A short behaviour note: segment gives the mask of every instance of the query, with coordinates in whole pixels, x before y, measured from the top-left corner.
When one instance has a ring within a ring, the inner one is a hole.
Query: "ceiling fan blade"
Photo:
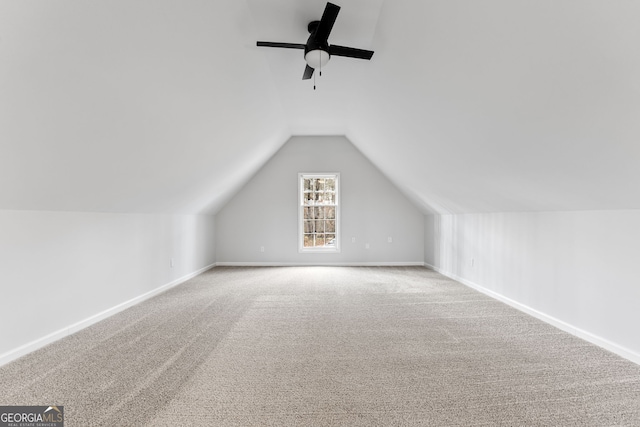
[[[327,40],[335,22],[337,17],[340,10],[340,7],[332,3],[328,2],[325,8],[324,12],[316,30],[315,39],[319,41],[325,41]]]
[[[288,48],[291,49],[305,49],[305,44],[289,43],[273,42],[257,41],[257,46],[264,47]]]
[[[304,80],[311,79],[312,76],[314,72],[314,68],[313,68],[308,65],[306,65],[302,79]]]
[[[335,45],[329,45],[329,54],[333,56],[341,56],[355,58],[370,60],[374,53],[373,51],[347,47]]]

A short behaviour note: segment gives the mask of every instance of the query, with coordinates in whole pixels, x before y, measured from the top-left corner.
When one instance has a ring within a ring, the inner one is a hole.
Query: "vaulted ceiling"
[[[291,135],[345,135],[392,181],[427,212],[481,212],[604,209],[640,209],[640,2],[591,0],[334,0],[342,7],[329,42],[376,51],[371,61],[333,57],[315,83],[301,80],[304,64],[301,51],[255,47],[256,40],[305,43],[308,22],[321,17],[325,0],[117,0],[86,2],[74,0],[0,1],[0,209],[181,213],[216,212]]]

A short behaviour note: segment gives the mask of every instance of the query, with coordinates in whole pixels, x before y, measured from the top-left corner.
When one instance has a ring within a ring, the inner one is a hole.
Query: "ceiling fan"
[[[256,46],[267,47],[272,47],[304,50],[304,57],[307,64],[304,71],[302,79],[305,80],[312,78],[315,69],[319,69],[321,76],[321,69],[329,60],[331,56],[340,56],[370,60],[374,52],[367,50],[335,45],[329,45],[328,38],[341,8],[333,3],[328,2],[320,21],[313,21],[309,23],[307,28],[310,35],[305,45],[304,44],[258,41]]]

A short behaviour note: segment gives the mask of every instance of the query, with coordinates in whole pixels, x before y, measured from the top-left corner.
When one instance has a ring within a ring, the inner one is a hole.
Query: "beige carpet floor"
[[[216,268],[158,296],[0,368],[0,405],[64,405],[66,426],[322,426],[329,425],[352,426],[640,426],[640,367],[427,269],[416,267],[373,268],[295,267],[286,268]]]

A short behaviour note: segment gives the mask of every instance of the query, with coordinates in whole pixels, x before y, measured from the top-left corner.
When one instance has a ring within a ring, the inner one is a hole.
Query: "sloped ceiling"
[[[426,212],[478,212],[640,208],[640,2],[572,0],[499,1],[335,0],[342,8],[329,41],[376,51],[371,62],[334,57],[315,81],[301,81],[304,64],[301,51],[255,47],[255,40],[305,43],[307,22],[320,18],[325,0],[251,0],[27,1],[0,0],[0,209],[124,212],[215,213],[291,135],[345,135]]]

